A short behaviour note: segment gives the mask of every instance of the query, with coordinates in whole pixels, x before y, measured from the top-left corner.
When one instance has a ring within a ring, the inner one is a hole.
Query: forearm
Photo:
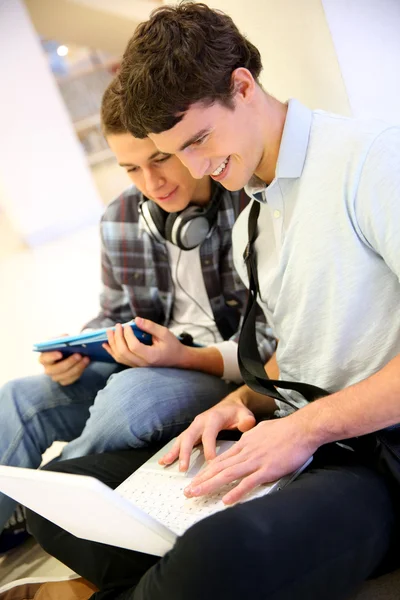
[[[180,368],[204,372],[218,377],[222,377],[224,369],[224,362],[221,353],[214,347],[197,348],[187,347],[181,363],[179,365]]]
[[[304,407],[292,416],[302,421],[302,425],[306,428],[313,444],[317,447],[330,442],[364,435],[395,424],[400,423],[400,354],[377,373],[362,381],[341,391],[320,399]]]
[[[200,371],[221,377],[224,369],[224,363],[221,353],[211,345],[209,348],[194,348],[188,347],[185,356],[185,360],[180,364],[180,368],[185,369],[191,369],[194,371]],[[276,409],[276,405],[274,399],[255,392],[246,385],[243,385],[227,396],[226,399],[236,399],[241,401],[250,410],[257,416],[272,415]]]
[[[265,370],[269,378],[272,379],[278,380],[280,375],[279,370],[278,364],[276,358],[276,351],[265,365]]]
[[[243,382],[240,372],[238,361],[237,344],[233,340],[229,340],[213,344],[205,348],[186,348],[183,357],[179,360],[181,368],[191,369],[206,372],[212,374],[239,385]]]

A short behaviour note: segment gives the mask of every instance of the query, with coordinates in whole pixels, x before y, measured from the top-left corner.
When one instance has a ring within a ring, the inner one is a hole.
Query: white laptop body
[[[195,448],[192,453],[189,470],[185,473],[179,472],[177,462],[168,467],[159,466],[158,461],[169,449],[175,440],[172,440],[114,490],[92,477],[71,474],[4,466],[0,466],[0,491],[37,513],[78,537],[158,556],[162,556],[172,548],[177,537],[197,521],[227,507],[222,502],[221,497],[238,482],[226,486],[211,496],[187,499],[182,491],[205,464],[201,445]],[[273,483],[262,485],[246,496],[245,501],[282,489],[300,474],[313,459],[309,459],[305,465],[292,474]],[[217,454],[229,449],[235,442],[217,441]]]

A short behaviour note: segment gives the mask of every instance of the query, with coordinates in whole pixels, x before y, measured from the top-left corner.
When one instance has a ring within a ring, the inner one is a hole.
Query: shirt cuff
[[[207,347],[214,347],[218,349],[222,356],[224,365],[224,369],[222,379],[233,382],[239,384],[243,383],[243,380],[241,376],[238,361],[237,355],[238,349],[238,344],[231,340],[225,341],[219,343],[211,344]]]

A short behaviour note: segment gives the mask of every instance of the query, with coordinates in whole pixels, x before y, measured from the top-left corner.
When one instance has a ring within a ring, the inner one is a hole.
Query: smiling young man
[[[122,124],[118,99],[110,87],[104,95],[101,114],[104,132],[112,150],[134,184],[108,205],[101,223],[102,251],[102,277],[101,312],[85,326],[94,329],[118,325],[115,334],[109,331],[107,349],[116,360],[114,364],[94,362],[77,354],[63,360],[60,352],[46,352],[39,357],[46,373],[9,382],[0,389],[0,464],[36,468],[40,465],[42,454],[55,440],[68,441],[61,455],[65,459],[103,451],[145,446],[149,443],[167,441],[182,431],[198,413],[216,403],[236,388],[241,381],[237,360],[237,330],[246,295],[246,289],[235,272],[232,257],[231,229],[239,211],[241,200],[239,193],[230,193],[207,177],[195,179],[176,157],[160,152],[149,138],[135,139]],[[7,550],[20,540],[21,523],[13,519],[0,538],[0,552]],[[123,329],[121,324],[135,318],[138,326],[153,336],[153,346],[146,346],[136,339],[130,328]],[[260,350],[266,358],[274,351],[273,339],[266,334],[264,317],[259,311]],[[0,533],[16,504],[0,493]],[[184,345],[176,338],[184,332],[203,348]]]
[[[259,302],[278,340],[277,360],[282,380],[310,382],[332,393],[308,405],[296,391],[285,396],[300,409],[295,412],[279,401],[277,419],[256,423],[256,417],[277,406],[244,386],[198,417],[179,437],[172,452],[163,459],[164,465],[179,459],[184,470],[193,444],[203,441],[207,457],[214,458],[215,436],[224,429],[247,431],[232,449],[215,459],[185,492],[190,497],[206,495],[228,482],[239,482],[224,498],[227,505],[236,502],[255,486],[292,472],[314,454],[312,467],[283,491],[236,506],[200,521],[179,538],[172,550],[145,573],[139,554],[115,550],[72,540],[66,532],[52,545],[53,525],[40,537],[40,521],[33,519],[34,529],[49,550],[101,588],[95,597],[139,600],[270,599],[345,600],[357,586],[391,558],[398,560],[398,497],[390,479],[380,472],[375,463],[373,432],[400,423],[400,238],[397,231],[400,218],[400,128],[373,121],[354,120],[308,109],[294,99],[285,104],[271,97],[259,84],[261,61],[257,49],[240,34],[230,17],[201,4],[190,2],[157,10],[147,22],[140,25],[126,49],[119,78],[125,126],[137,138],[148,136],[160,151],[175,154],[197,179],[208,175],[231,191],[247,184],[248,194],[261,204],[256,244],[260,297]],[[248,238],[246,208],[234,227],[235,264],[246,282],[243,254]],[[77,465],[64,464],[63,470],[92,473],[88,458]],[[79,548],[90,557],[83,565],[75,558]],[[104,564],[123,567],[104,573]]]

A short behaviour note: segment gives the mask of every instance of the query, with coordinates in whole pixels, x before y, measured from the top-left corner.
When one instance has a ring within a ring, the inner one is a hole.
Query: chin
[[[246,185],[247,181],[245,182],[240,181],[236,178],[228,178],[225,180],[223,180],[219,183],[228,190],[234,192],[232,191],[237,191],[241,189]]]
[[[241,188],[245,186],[243,185],[234,184],[230,182],[221,182],[221,183],[228,191],[232,191],[232,192],[240,190]]]
[[[163,210],[169,213],[178,213],[184,210],[188,205],[188,203],[175,203],[174,205],[166,203],[167,204],[162,204],[160,205]]]

